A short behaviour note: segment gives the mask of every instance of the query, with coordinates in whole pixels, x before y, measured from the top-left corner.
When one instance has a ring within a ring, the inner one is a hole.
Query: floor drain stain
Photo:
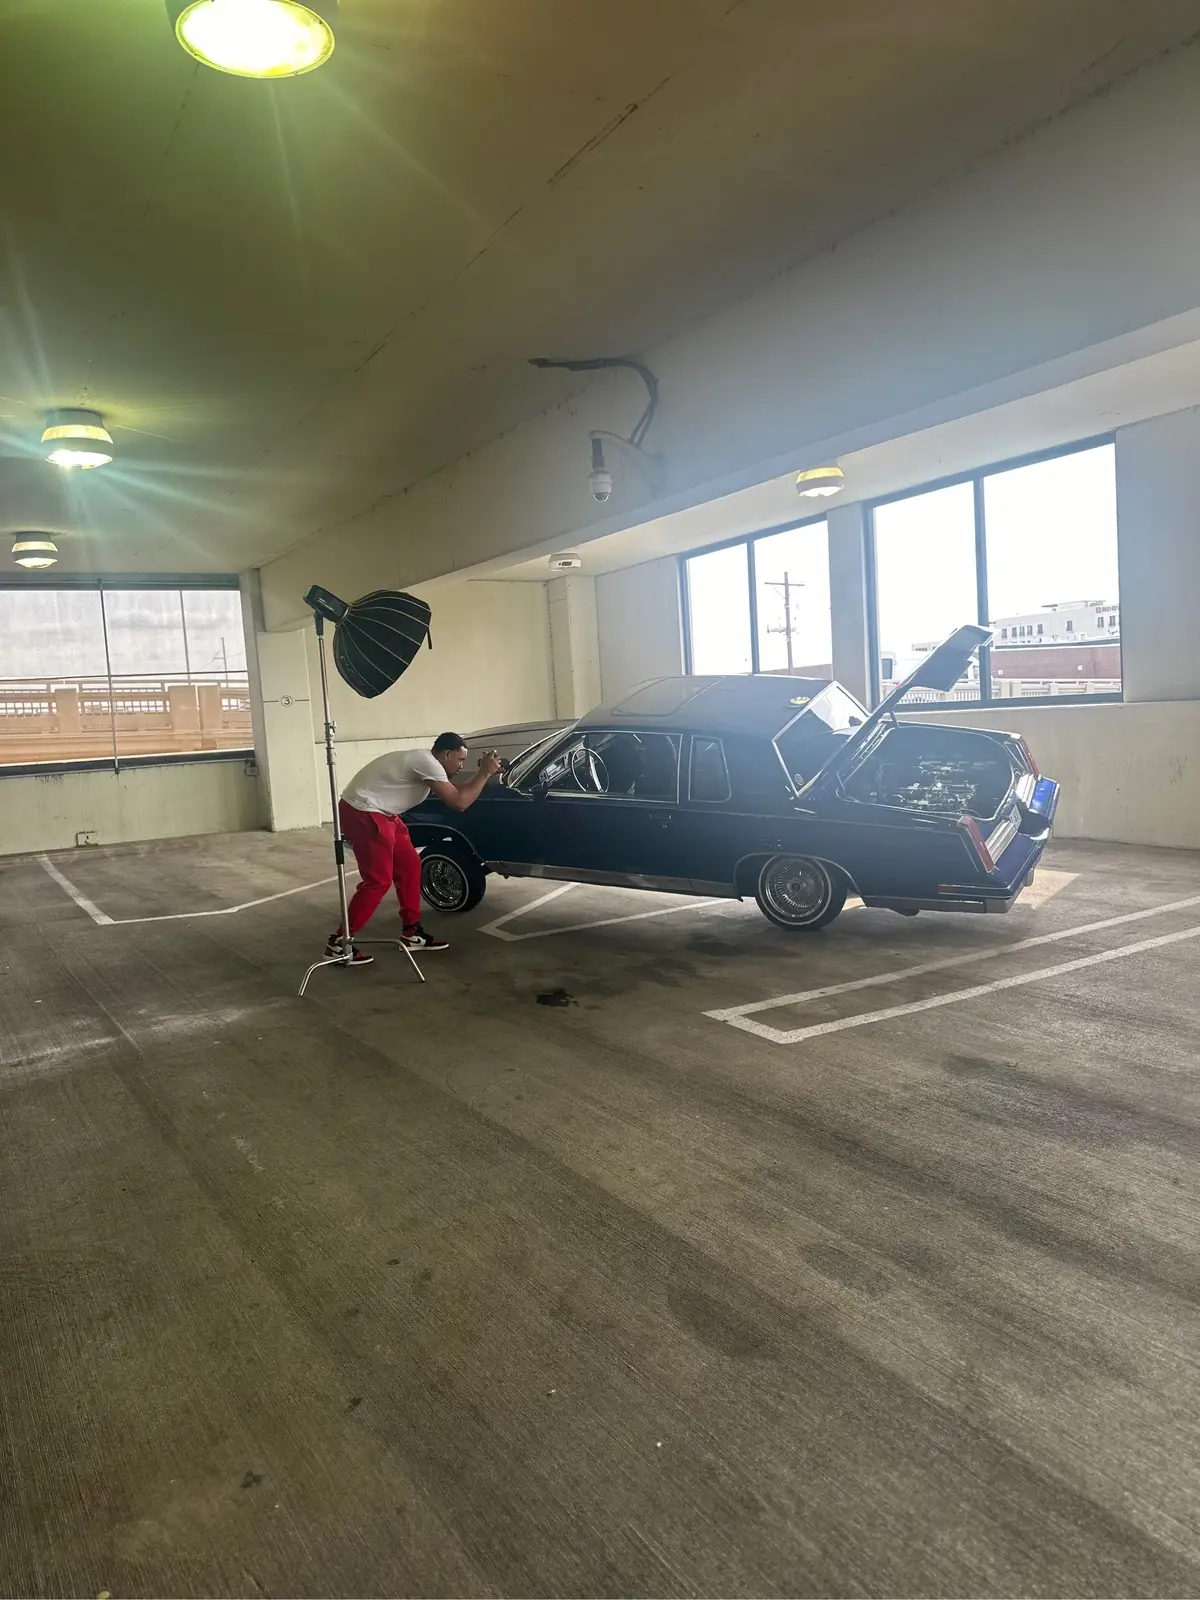
[[[576,1003],[570,993],[564,989],[558,988],[537,995],[536,1004],[543,1006],[564,1008]]]

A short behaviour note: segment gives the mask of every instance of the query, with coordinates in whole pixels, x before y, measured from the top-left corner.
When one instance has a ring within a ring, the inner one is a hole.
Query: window
[[[922,653],[978,614],[972,485],[966,483],[882,504],[874,512],[877,634],[882,651],[894,659],[894,678],[881,684],[884,694],[914,671]],[[913,691],[911,702],[978,699],[978,682],[964,680],[946,695],[926,690]]]
[[[195,754],[202,751],[248,750],[253,742],[240,594],[232,587],[193,590],[119,587],[98,583],[94,587],[62,588],[24,586],[0,589],[0,765],[53,764],[83,760]]]
[[[754,540],[758,650],[757,671],[765,673],[794,673],[803,677],[832,677],[832,644],[827,523],[821,521]]]
[[[713,804],[725,802],[731,798],[729,777],[722,745],[719,740],[696,736],[692,740],[689,788],[690,798],[694,801]]]
[[[696,674],[765,673],[826,677],[831,675],[832,646],[827,525],[822,518],[688,556],[683,561],[687,617],[687,655],[689,671]]]
[[[739,674],[753,671],[753,654],[747,547],[744,543],[686,558],[686,573],[690,671],[699,674]]]
[[[597,794],[674,803],[678,800],[679,738],[671,735],[602,730],[571,734],[554,745],[532,769],[515,776],[515,785],[525,793],[537,787],[553,793]]]
[[[981,621],[993,628],[993,641],[949,692],[918,691],[911,699],[938,702],[1044,699],[1061,696],[1118,698],[1121,692],[1114,447],[1092,444],[1023,464],[981,470],[966,480],[877,503],[872,514],[875,573],[874,627],[882,693],[907,676],[931,642],[942,639],[964,621]]]

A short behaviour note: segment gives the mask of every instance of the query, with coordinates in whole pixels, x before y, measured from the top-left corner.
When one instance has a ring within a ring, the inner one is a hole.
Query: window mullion
[[[755,541],[749,538],[746,542],[747,562],[747,575],[751,640],[751,674],[758,674],[761,660],[759,641],[758,605],[755,548]]]
[[[978,623],[982,626],[990,626],[990,606],[988,594],[985,481],[981,475],[973,479],[973,501]],[[990,702],[992,698],[991,671],[991,645],[986,643],[978,652],[981,702]]]

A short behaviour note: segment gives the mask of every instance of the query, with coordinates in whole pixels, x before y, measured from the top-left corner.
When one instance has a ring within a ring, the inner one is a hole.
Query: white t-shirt
[[[410,750],[386,753],[367,764],[347,785],[342,797],[348,804],[356,809],[398,816],[418,805],[429,796],[432,781],[449,781],[446,770],[430,750]]]

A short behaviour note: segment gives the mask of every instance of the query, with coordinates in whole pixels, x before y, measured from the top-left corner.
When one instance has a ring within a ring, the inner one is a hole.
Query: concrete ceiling
[[[620,353],[647,348],[1196,32],[1194,0],[1187,0],[802,0],[354,0],[345,0],[334,60],[313,76],[275,85],[232,79],[196,66],[176,46],[159,0],[0,0],[0,142],[7,155],[0,184],[0,527],[62,533],[63,570],[228,571],[263,562],[320,528],[332,529],[563,397],[574,379],[529,370],[529,355]],[[67,479],[42,462],[36,443],[46,407],[81,403],[104,412],[119,448],[114,466]]]
[[[1200,342],[1192,341],[1026,397],[840,455],[846,485],[839,501],[804,501],[798,497],[793,473],[574,545],[585,575],[596,576],[823,514],[833,504],[875,500],[984,467],[1101,436],[1149,418],[1200,406]],[[468,576],[495,581],[544,582],[550,577],[547,548],[482,565]]]

